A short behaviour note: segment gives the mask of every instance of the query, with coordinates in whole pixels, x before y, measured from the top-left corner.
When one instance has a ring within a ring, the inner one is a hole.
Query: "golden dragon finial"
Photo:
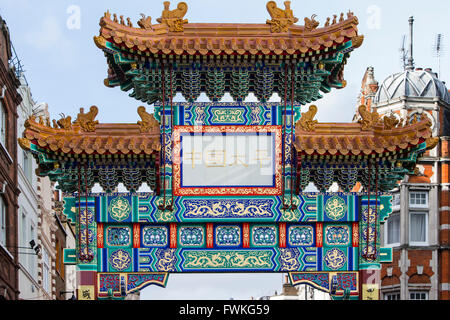
[[[296,126],[298,126],[304,131],[310,132],[315,130],[315,126],[318,122],[317,120],[313,120],[317,112],[317,106],[313,105],[311,105],[308,111],[304,113],[301,113],[301,117],[299,121],[297,122]]]
[[[144,106],[140,106],[137,111],[142,120],[143,121],[138,121],[137,123],[140,127],[141,134],[142,133],[150,132],[155,128],[159,128],[159,122],[155,119],[154,114],[150,114],[146,112],[146,108]]]
[[[187,12],[188,8],[187,3],[183,2],[178,3],[177,8],[173,10],[169,10],[170,6],[170,2],[165,0],[164,5],[164,9],[161,18],[157,18],[157,22],[165,24],[169,27],[169,31],[174,32],[182,32],[184,29],[183,25],[189,22],[188,20],[183,18]]]
[[[288,32],[289,27],[298,21],[298,18],[294,17],[292,9],[290,7],[290,1],[284,1],[285,9],[283,10],[278,8],[275,1],[269,1],[266,6],[267,10],[271,16],[271,20],[267,20],[266,23],[271,25],[271,32],[276,33],[284,32]]]
[[[362,126],[362,130],[366,131],[371,129],[376,125],[380,123],[380,117],[377,111],[370,112],[365,105],[360,105],[358,109],[359,114],[362,118],[358,121]]]
[[[96,125],[100,122],[98,121],[94,121],[98,113],[98,108],[95,106],[91,106],[89,112],[85,113],[84,112],[84,108],[80,108],[80,112],[77,117],[77,118],[74,122],[74,124],[78,124],[84,132],[94,132]]]

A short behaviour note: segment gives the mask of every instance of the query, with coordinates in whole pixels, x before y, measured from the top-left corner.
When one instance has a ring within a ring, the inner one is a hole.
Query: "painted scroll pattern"
[[[183,203],[186,209],[185,214],[185,218],[230,218],[234,217],[243,218],[269,218],[273,216],[271,208],[275,201],[271,199],[253,200],[255,199],[237,199],[217,200],[213,199],[199,200],[190,199],[188,200],[184,200]]]
[[[231,251],[223,250],[219,251],[213,250],[188,250],[181,252],[185,261],[183,264],[184,269],[213,269],[273,269],[273,264],[272,260],[273,252],[270,250],[251,250]]]
[[[325,206],[325,210],[327,217],[333,220],[338,220],[342,218],[345,214],[347,210],[347,206],[343,198],[337,196],[333,196],[326,201]]]

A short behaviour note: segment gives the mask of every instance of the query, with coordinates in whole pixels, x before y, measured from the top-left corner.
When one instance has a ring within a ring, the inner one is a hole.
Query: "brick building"
[[[431,120],[433,135],[440,137],[436,147],[426,152],[418,161],[415,174],[408,176],[393,193],[393,212],[382,227],[381,232],[382,246],[393,247],[393,263],[383,264],[381,274],[381,299],[399,299],[404,300],[427,299],[433,300],[442,299],[450,299],[449,289],[449,224],[449,178],[448,165],[450,160],[448,143],[450,134],[450,95],[445,85],[431,69],[414,68],[411,61],[404,71],[391,75],[379,85],[374,76],[374,69],[370,66],[364,75],[358,104],[366,104],[370,111],[376,110],[380,115],[394,114],[398,120],[403,119],[415,120],[425,116]]]
[[[18,299],[19,292],[18,281],[18,232],[17,228],[18,197],[19,193],[17,171],[17,107],[21,103],[22,99],[18,91],[20,85],[20,81],[16,75],[13,64],[10,64],[12,56],[10,37],[8,28],[5,22],[0,15],[0,297],[7,299]]]

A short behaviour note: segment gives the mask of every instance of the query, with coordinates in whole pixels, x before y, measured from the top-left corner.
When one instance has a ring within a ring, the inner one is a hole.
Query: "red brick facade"
[[[0,143],[0,192],[4,187],[5,192],[0,195],[5,206],[5,226],[6,240],[4,244],[0,246],[0,294],[2,298],[11,299],[18,299],[19,292],[18,289],[18,247],[17,223],[18,197],[19,193],[17,171],[17,107],[20,103],[22,99],[17,90],[20,84],[14,72],[9,66],[9,61],[11,58],[11,47],[8,28],[5,21],[0,17],[0,95],[4,95],[0,102],[3,109],[2,112],[5,118],[4,123],[0,125],[5,125],[5,143]]]
[[[420,245],[411,245],[409,239],[408,221],[400,222],[400,245],[393,246],[393,263],[383,263],[380,277],[381,281],[382,299],[384,293],[398,292],[402,299],[409,299],[412,291],[427,291],[429,299],[449,300],[450,274],[450,258],[449,254],[450,234],[449,228],[450,224],[449,211],[450,206],[449,165],[450,152],[449,148],[450,122],[450,107],[449,102],[439,100],[437,112],[435,102],[424,101],[423,105],[415,100],[410,106],[408,101],[387,102],[377,103],[372,101],[374,94],[378,89],[378,83],[374,78],[373,68],[368,68],[364,76],[359,97],[359,104],[365,104],[370,112],[372,107],[380,113],[388,113],[392,111],[403,118],[416,112],[425,114],[432,119],[439,130],[435,130],[434,135],[439,136],[440,140],[436,148],[428,151],[419,159],[415,173],[403,181],[402,193],[398,192],[402,200],[400,212],[397,212],[403,220],[408,218],[413,209],[409,207],[409,191],[424,190],[428,195],[428,207],[424,209],[427,213],[428,218],[428,244]],[[427,104],[431,107],[421,109]],[[413,107],[420,106],[420,110]],[[381,106],[383,111],[379,111]],[[387,244],[382,242],[382,246]]]

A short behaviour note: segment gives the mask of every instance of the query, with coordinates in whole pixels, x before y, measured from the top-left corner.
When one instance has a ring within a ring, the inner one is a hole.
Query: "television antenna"
[[[403,35],[402,38],[401,48],[399,49],[401,57],[400,55],[400,57],[403,70],[407,69],[406,68],[407,62],[408,49],[407,51],[405,47],[406,35]]]
[[[441,34],[437,34],[435,43],[433,46],[434,56],[437,57],[438,63],[438,79],[442,78],[441,77],[441,59],[440,59],[444,54],[443,39],[443,35]]]

